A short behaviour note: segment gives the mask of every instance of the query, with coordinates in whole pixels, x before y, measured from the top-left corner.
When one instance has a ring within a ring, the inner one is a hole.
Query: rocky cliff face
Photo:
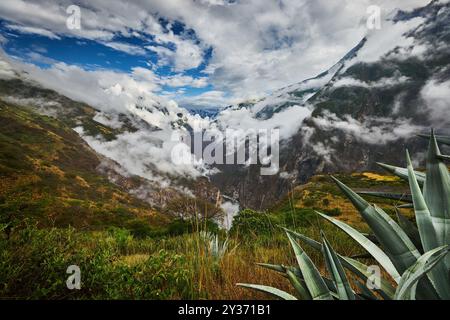
[[[214,183],[223,190],[232,190],[231,186],[236,186],[239,199],[244,205],[259,208],[267,207],[290,189],[293,184],[302,184],[316,173],[353,172],[367,170],[379,170],[375,162],[386,162],[399,165],[406,146],[414,155],[418,163],[423,157],[424,142],[415,135],[433,127],[440,132],[448,133],[450,108],[450,4],[435,0],[427,6],[410,12],[398,12],[390,21],[386,21],[384,29],[372,32],[331,69],[314,78],[278,91],[272,96],[244,107],[256,110],[257,117],[269,119],[290,105],[299,104],[308,106],[312,111],[311,116],[304,119],[298,132],[282,143],[280,158],[280,174],[270,177],[259,176],[256,168],[227,168],[212,178]]]

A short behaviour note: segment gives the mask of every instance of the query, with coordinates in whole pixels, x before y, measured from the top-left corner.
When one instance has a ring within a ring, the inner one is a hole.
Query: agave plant
[[[295,296],[275,288],[261,285],[245,284],[237,285],[262,291],[283,299],[293,300],[298,298],[315,300],[332,299],[346,300],[363,299],[394,299],[403,300],[426,299],[450,299],[450,254],[450,177],[447,166],[442,162],[450,157],[441,154],[437,143],[450,144],[450,137],[435,136],[433,131],[429,137],[426,173],[414,171],[408,150],[406,153],[407,168],[402,168],[383,164],[379,165],[397,176],[408,181],[411,193],[407,195],[379,193],[364,193],[371,195],[407,202],[403,207],[414,207],[416,224],[412,223],[396,209],[398,223],[379,207],[369,204],[363,197],[332,176],[339,188],[353,204],[372,231],[373,237],[363,234],[352,227],[338,220],[318,212],[319,216],[333,224],[354,239],[384,269],[391,279],[382,278],[376,288],[366,285],[372,275],[370,266],[363,264],[354,257],[345,257],[334,251],[322,232],[320,242],[288,229],[284,229],[295,254],[298,266],[263,264],[258,265],[283,274],[290,282],[296,292]],[[300,245],[300,242],[322,252],[329,277],[322,275]]]
[[[212,232],[201,231],[200,235],[201,237],[205,242],[206,250],[213,258],[220,261],[228,250],[229,246],[229,239],[227,238],[223,241],[219,241],[219,236],[216,234],[210,233]]]

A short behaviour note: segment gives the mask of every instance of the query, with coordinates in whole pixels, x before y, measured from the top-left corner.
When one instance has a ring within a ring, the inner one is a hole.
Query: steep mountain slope
[[[91,148],[76,130],[105,143],[114,141],[123,134],[128,135],[139,130],[150,132],[159,130],[138,116],[131,114],[104,114],[84,103],[74,101],[54,91],[43,88],[37,84],[17,78],[0,80],[0,173],[2,180],[0,191],[1,216],[13,224],[29,219],[43,226],[53,225],[62,227],[69,225],[79,228],[94,229],[115,226],[131,229],[137,233],[157,233],[177,216],[194,214],[197,204],[204,215],[221,217],[222,211],[219,207],[221,200],[220,193],[204,178],[193,179],[185,176],[173,177],[171,185],[163,185],[132,173],[112,159],[104,156]],[[113,122],[121,122],[119,127]]]
[[[269,96],[264,98],[259,101],[246,103],[240,105],[237,107],[245,107],[250,109],[255,114],[255,118],[265,120],[269,118],[291,106],[300,105],[305,105],[312,98],[323,88],[329,84],[334,78],[340,72],[347,62],[355,57],[360,49],[363,47],[367,40],[365,37],[347,54],[338,62],[329,69],[313,78],[307,79],[299,83],[291,85],[276,91]]]
[[[447,24],[450,19],[450,5],[434,1],[430,5],[409,13],[400,12],[392,19],[396,23],[407,23],[419,19],[419,24],[403,33],[403,41],[398,40],[396,45],[374,62],[366,58],[367,52],[376,45],[368,43],[368,48],[362,48],[355,58],[349,61],[348,65],[335,76],[332,81],[315,95],[310,101],[314,106],[314,111],[302,133],[312,132],[308,142],[313,148],[321,143],[325,146],[324,157],[323,165],[335,170],[354,170],[373,169],[375,161],[390,161],[397,162],[394,150],[395,144],[411,143],[413,148],[416,144],[413,136],[423,130],[428,131],[431,126],[441,131],[448,129],[449,119],[445,116],[450,110],[448,97],[440,96],[433,92],[430,96],[430,90],[444,90],[448,84],[450,63],[450,31]],[[307,157],[303,146],[299,146],[304,150],[299,154],[299,159]]]
[[[71,226],[84,229],[96,229],[111,226],[119,226],[135,230],[151,230],[166,225],[170,219],[150,207],[147,203],[130,195],[125,188],[111,182],[97,171],[102,162],[102,158],[89,148],[77,134],[62,122],[50,117],[40,115],[26,108],[0,101],[0,174],[1,178],[0,195],[0,216],[3,222],[9,223],[9,228],[26,222],[37,223],[41,226]]]
[[[280,174],[273,176],[259,176],[257,166],[235,168],[229,167],[213,177],[213,181],[225,193],[232,191],[233,185],[241,204],[257,208],[267,207],[295,184],[302,184],[316,173],[348,172],[380,170],[375,163],[379,161],[402,165],[400,155],[407,146],[419,162],[423,158],[423,141],[414,137],[417,133],[428,131],[432,127],[443,133],[448,133],[450,108],[450,28],[450,3],[442,1],[433,1],[428,6],[409,12],[400,11],[389,21],[385,21],[382,29],[371,32],[334,67],[317,77],[284,89],[256,103],[246,103],[233,108],[237,110],[245,108],[256,118],[260,119],[262,124],[273,119],[291,105],[296,104],[311,109],[311,115],[303,119],[299,118],[298,132],[281,142],[280,161]],[[285,119],[294,119],[297,115],[293,111]]]

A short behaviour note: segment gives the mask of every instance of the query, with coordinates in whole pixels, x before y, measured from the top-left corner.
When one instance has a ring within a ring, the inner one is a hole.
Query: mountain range
[[[415,136],[434,127],[439,133],[448,134],[450,93],[450,3],[435,0],[425,7],[409,12],[400,11],[384,22],[380,30],[372,30],[364,39],[355,39],[356,44],[342,59],[317,76],[281,89],[256,101],[248,101],[219,110],[212,107],[204,110],[187,110],[172,102],[152,96],[141,96],[136,101],[118,100],[123,88],[112,87],[108,95],[127,106],[124,110],[116,111],[99,108],[46,83],[40,83],[20,64],[4,56],[1,62],[0,98],[2,102],[2,176],[20,189],[20,175],[8,158],[23,154],[21,172],[32,172],[26,179],[40,179],[48,189],[56,183],[58,192],[53,200],[62,199],[67,203],[73,196],[68,186],[97,186],[93,190],[108,189],[109,194],[119,194],[117,207],[126,208],[128,220],[145,219],[155,207],[159,213],[170,209],[175,216],[187,208],[178,203],[198,199],[214,215],[219,207],[224,211],[236,211],[238,206],[264,210],[280,200],[293,186],[305,183],[314,175],[338,172],[350,173],[378,169],[376,161],[400,165],[401,154],[407,146],[419,166],[424,156],[419,150],[424,150],[423,141]],[[220,131],[237,129],[280,128],[280,173],[270,176],[259,175],[260,165],[225,165],[207,166],[201,162],[174,167],[170,152],[175,143],[173,132],[191,133],[195,130]],[[80,190],[85,205],[99,205],[104,200],[94,199]],[[19,135],[11,139],[12,132],[21,132],[26,128],[28,143]],[[49,170],[53,179],[43,179]],[[143,203],[145,213],[135,208]],[[48,148],[47,154],[35,149]],[[84,213],[90,216],[92,207]],[[57,178],[58,169],[64,173]],[[34,137],[41,139],[34,144]]]
[[[415,136],[434,127],[438,132],[448,133],[450,102],[450,52],[449,48],[450,32],[448,25],[450,18],[450,4],[433,1],[428,6],[409,12],[398,11],[390,20],[384,22],[387,33],[382,30],[375,30],[362,40],[342,59],[328,70],[314,78],[286,87],[259,101],[244,103],[236,108],[248,108],[255,118],[269,121],[282,112],[288,113],[294,105],[307,106],[311,111],[310,116],[304,118],[296,132],[282,143],[280,159],[280,175],[272,177],[259,177],[253,168],[236,172],[230,168],[212,178],[221,190],[232,190],[226,186],[239,186],[239,198],[246,206],[265,208],[296,184],[305,183],[312,175],[337,172],[354,172],[368,170],[380,170],[375,162],[385,162],[402,165],[400,154],[407,146],[414,155],[418,165],[425,155],[418,150],[423,149],[423,142]]]

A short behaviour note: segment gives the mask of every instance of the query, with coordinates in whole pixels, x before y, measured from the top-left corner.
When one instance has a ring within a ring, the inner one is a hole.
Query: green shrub
[[[106,232],[88,233],[78,232],[71,228],[63,229],[39,229],[32,225],[16,231],[7,239],[4,233],[4,225],[0,225],[0,297],[31,299],[162,299],[176,298],[191,299],[199,297],[193,280],[194,274],[188,260],[184,255],[162,250],[148,254],[137,254],[146,258],[129,264],[127,257],[133,258],[133,250],[137,248],[129,231],[117,228],[112,228]],[[65,272],[70,265],[78,265],[81,270],[81,290],[69,290],[65,284],[69,275]],[[148,248],[140,241],[139,245],[148,252]]]
[[[322,210],[326,215],[331,216],[340,216],[342,214],[342,210],[341,212],[340,208],[332,208],[334,209]]]
[[[275,226],[277,222],[275,218],[268,214],[255,211],[248,209],[246,209],[239,212],[234,218],[230,233],[234,235],[238,235],[243,238],[263,236],[267,236],[272,234]]]
[[[161,250],[153,254],[145,261],[131,266],[124,263],[119,263],[113,267],[110,281],[103,283],[105,287],[105,296],[111,299],[171,299],[175,298],[186,299],[191,299],[195,298],[192,281],[193,275],[185,256],[168,252],[164,250]]]

